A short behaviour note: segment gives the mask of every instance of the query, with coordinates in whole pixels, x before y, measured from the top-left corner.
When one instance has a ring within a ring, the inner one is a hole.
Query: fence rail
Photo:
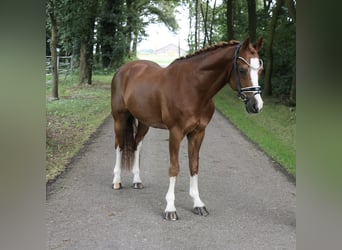
[[[73,60],[72,56],[57,56],[57,69],[58,75],[62,77],[64,76],[64,82],[69,74],[71,76],[73,72]],[[46,69],[45,67],[46,72],[46,76],[48,76],[52,75],[52,63],[51,56],[46,56]]]

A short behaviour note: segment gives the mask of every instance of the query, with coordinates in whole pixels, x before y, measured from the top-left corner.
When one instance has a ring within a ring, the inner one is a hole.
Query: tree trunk
[[[132,5],[133,1],[131,0],[126,0],[127,14],[127,21],[126,40],[126,48],[125,53],[128,58],[131,58],[132,56],[132,51],[131,46],[133,38],[133,29],[134,25],[133,18],[134,20]]]
[[[212,39],[213,31],[212,33],[213,28],[214,18],[215,18],[216,6],[216,0],[214,2],[214,4],[212,13],[212,17],[210,27],[209,36],[209,40],[208,42],[210,46],[212,43]]]
[[[227,20],[227,34],[228,40],[233,40],[234,38],[233,20],[233,0],[227,0],[226,18]]]
[[[294,63],[293,70],[292,81],[291,85],[290,98],[290,105],[296,106],[296,60]],[[286,0],[285,2],[288,8],[289,13],[291,17],[293,20],[293,24],[296,25],[296,9],[295,4],[293,0]]]
[[[94,40],[95,10],[94,13],[93,17],[89,17],[88,24],[87,34],[84,35],[84,39],[81,41],[80,54],[79,79],[79,83],[82,84],[89,84],[89,86],[92,82],[92,78],[93,58],[93,50]]]
[[[57,24],[54,7],[54,1],[49,1],[48,11],[51,22],[51,38],[50,45],[51,55],[52,69],[53,83],[51,95],[51,99],[53,100],[57,100],[59,99],[58,88],[58,73],[57,56],[58,58],[57,51]]]
[[[296,104],[296,65],[294,65],[293,68],[293,72],[291,88],[290,95],[290,105],[295,106]]]
[[[89,77],[88,73],[87,54],[87,46],[86,42],[82,41],[81,43],[80,54],[79,72],[79,83],[81,84],[88,83]]]
[[[208,39],[208,14],[209,0],[207,0],[206,4],[206,8],[204,13],[203,6],[202,4],[201,7],[201,12],[203,20],[204,37],[203,43],[202,47],[205,47],[207,43]]]
[[[272,73],[273,55],[272,47],[273,45],[274,33],[278,16],[279,16],[281,8],[284,4],[284,0],[277,0],[276,5],[273,10],[272,17],[269,28],[268,41],[267,47],[266,50],[266,63],[265,72],[264,91],[265,95],[270,96],[272,95],[272,90],[271,77]]]
[[[247,0],[248,6],[248,26],[250,39],[251,43],[257,42],[256,41],[256,29],[257,25],[256,10],[256,1],[254,0]]]
[[[138,36],[138,32],[139,34],[138,30],[135,30],[134,32],[133,43],[132,48],[132,52],[131,54],[133,58],[136,58],[137,56],[137,52]]]
[[[196,18],[195,21],[195,35],[194,39],[195,45],[195,51],[198,50],[198,46],[200,43],[200,16],[201,4],[201,0],[196,0],[195,9]]]
[[[84,41],[82,43],[81,41],[80,55],[79,74],[79,84],[91,84],[92,82],[92,70],[93,58],[92,51],[90,51],[90,47],[88,43]]]

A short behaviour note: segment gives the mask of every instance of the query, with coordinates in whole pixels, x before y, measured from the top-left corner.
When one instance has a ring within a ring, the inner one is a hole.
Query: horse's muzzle
[[[263,102],[259,94],[255,95],[251,96],[253,97],[248,97],[245,103],[246,111],[249,113],[257,113],[261,112],[263,106]]]

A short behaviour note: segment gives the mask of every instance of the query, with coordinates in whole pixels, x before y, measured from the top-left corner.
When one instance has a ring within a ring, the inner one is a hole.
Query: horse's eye
[[[248,71],[244,68],[239,68],[239,72],[243,75],[245,75],[247,72]]]

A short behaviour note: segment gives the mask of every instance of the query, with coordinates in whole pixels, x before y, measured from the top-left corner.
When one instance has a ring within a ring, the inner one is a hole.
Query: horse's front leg
[[[169,147],[170,161],[169,174],[170,180],[169,184],[169,188],[165,198],[167,203],[167,205],[164,214],[164,219],[169,220],[174,220],[172,221],[178,220],[178,217],[176,212],[175,201],[175,187],[176,179],[178,175],[179,171],[179,159],[178,159],[180,143],[184,136],[179,130],[173,129],[175,130],[170,130]]]
[[[193,208],[193,212],[198,215],[206,216],[209,215],[209,214],[205,206],[205,205],[200,198],[199,194],[198,183],[199,158],[199,151],[205,134],[205,130],[204,128],[200,130],[197,130],[187,135],[188,141],[189,169],[190,167],[190,188],[189,193],[192,198],[194,203]]]

